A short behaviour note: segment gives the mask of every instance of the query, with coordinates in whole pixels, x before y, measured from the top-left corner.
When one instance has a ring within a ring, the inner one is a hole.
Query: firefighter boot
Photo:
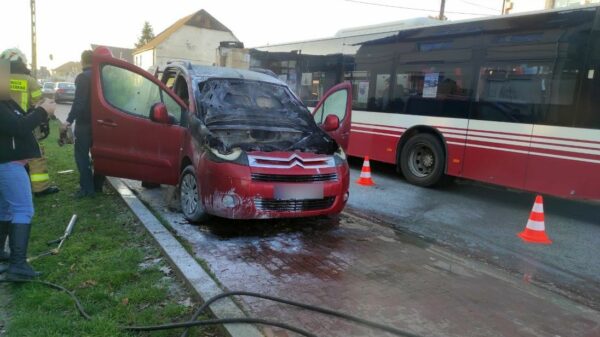
[[[27,255],[28,245],[31,228],[31,224],[20,224],[10,223],[9,244],[11,252],[9,261],[9,265],[7,279],[29,279],[40,276],[42,274],[36,271],[27,263]]]

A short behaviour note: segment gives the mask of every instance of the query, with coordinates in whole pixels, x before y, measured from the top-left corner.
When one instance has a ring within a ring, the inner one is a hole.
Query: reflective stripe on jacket
[[[35,79],[29,75],[21,74],[10,74],[10,93],[13,100],[18,103],[21,108],[26,111],[35,106],[42,98],[42,93],[41,88]]]

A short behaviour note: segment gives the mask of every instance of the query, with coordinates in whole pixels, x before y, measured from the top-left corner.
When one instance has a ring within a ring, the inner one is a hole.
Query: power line
[[[346,0],[344,1],[355,3],[367,5],[377,6],[391,8],[410,10],[417,11],[437,13],[440,11],[436,10],[431,10],[418,8],[401,6],[385,4],[358,0]],[[449,11],[445,11],[445,13],[454,14],[474,15],[485,16],[489,16],[491,13],[481,13],[463,12]]]

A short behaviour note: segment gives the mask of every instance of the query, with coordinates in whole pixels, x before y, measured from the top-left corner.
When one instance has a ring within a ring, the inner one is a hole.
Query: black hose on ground
[[[372,328],[384,331],[394,335],[405,337],[421,337],[411,333],[389,326],[374,322],[358,317],[343,313],[333,310],[316,306],[293,301],[272,296],[258,293],[242,291],[230,291],[215,296],[209,299],[201,306],[197,310],[192,317],[190,321],[191,322],[195,321],[199,316],[203,312],[213,303],[223,298],[235,296],[244,296],[260,298],[269,300],[301,308],[307,310],[339,318]],[[180,337],[187,337],[188,330],[186,329]]]
[[[57,290],[64,292],[70,296],[73,300],[78,311],[83,318],[87,320],[92,320],[91,315],[87,314],[83,306],[78,298],[74,293],[67,289],[57,284],[49,282],[37,280],[17,279],[1,279],[0,283],[26,283],[41,284],[51,288]]]
[[[202,320],[198,321],[199,315],[207,309],[209,305],[223,298],[235,296],[247,296],[265,299],[297,307],[350,321],[372,328],[381,330],[398,336],[407,337],[420,337],[420,336],[378,323],[329,309],[297,302],[263,294],[243,291],[232,291],[217,295],[209,299],[201,306],[197,310],[190,321],[177,323],[169,323],[160,325],[148,326],[121,326],[120,329],[131,331],[154,331],[181,328],[186,328],[182,336],[187,336],[189,327],[200,326],[231,324],[256,324],[274,326],[294,332],[306,337],[317,337],[316,335],[299,328],[283,323],[263,319],[253,318],[233,318]],[[87,320],[92,320],[91,316],[87,314],[83,306],[77,296],[72,292],[60,285],[45,281],[22,279],[2,279],[0,283],[25,283],[40,284],[56,290],[64,292],[72,298],[78,311],[83,318]]]
[[[318,337],[318,336],[299,328],[283,323],[263,319],[251,318],[226,318],[224,319],[217,319],[196,321],[192,321],[177,323],[169,323],[161,325],[151,326],[123,326],[122,329],[130,331],[154,331],[181,328],[188,328],[196,326],[209,325],[234,324],[238,324],[242,323],[247,324],[257,324],[273,326],[285,329],[299,334],[306,337]]]
[[[283,323],[262,319],[243,317],[245,318],[234,318],[218,319],[195,321],[191,321],[179,323],[169,323],[161,325],[149,326],[120,326],[119,328],[123,330],[142,332],[140,331],[154,331],[181,328],[188,328],[196,326],[204,326],[228,324],[257,324],[273,326],[288,330],[299,334],[306,337],[318,337],[318,336],[299,328]],[[92,320],[91,316],[87,313],[77,296],[72,292],[60,285],[45,281],[21,279],[2,279],[0,283],[29,283],[45,285],[50,288],[64,292],[72,298],[78,311],[83,318],[87,320]]]

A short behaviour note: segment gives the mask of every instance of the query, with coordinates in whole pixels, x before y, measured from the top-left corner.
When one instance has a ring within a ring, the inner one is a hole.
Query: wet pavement
[[[231,221],[213,218],[199,225],[188,224],[179,213],[168,211],[164,199],[165,189],[144,190],[138,182],[127,181],[129,185],[172,226],[179,236],[188,242],[196,257],[204,261],[226,289],[255,291],[339,310],[426,336],[600,336],[600,313],[533,285],[527,274],[517,278],[501,270],[453,254],[437,245],[348,214],[332,218],[265,221]],[[240,303],[253,316],[278,320],[302,327],[320,336],[385,336],[383,332],[370,330],[335,319],[256,299],[242,298]],[[267,330],[267,335],[293,336],[281,330]]]
[[[458,180],[440,188],[422,188],[409,184],[396,173],[393,166],[372,161],[371,165],[376,187],[367,188],[351,183],[350,191],[349,208],[390,224],[396,229],[430,239],[460,254],[467,255],[506,270],[520,277],[527,277],[537,284],[558,293],[563,294],[600,311],[600,226],[600,203],[588,203],[549,197],[544,198],[546,230],[554,244],[550,245],[525,244],[515,235],[524,229],[535,198],[535,194],[481,184],[470,181]],[[361,162],[353,158],[351,174],[352,182],[358,178]]]

